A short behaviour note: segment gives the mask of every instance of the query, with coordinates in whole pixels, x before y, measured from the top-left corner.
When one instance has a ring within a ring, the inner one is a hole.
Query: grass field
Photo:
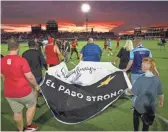
[[[39,125],[39,131],[133,131],[132,115],[131,106],[131,101],[127,99],[122,98],[118,100],[111,106],[107,108],[104,112],[97,116],[81,124],[75,125],[68,125],[62,124],[55,120],[47,106],[44,102],[43,98],[40,99],[41,106],[38,110],[37,108],[36,114],[33,122]],[[168,48],[165,50],[159,50],[159,48],[156,43],[158,42],[154,41],[143,41],[143,45],[151,50],[157,66],[160,73],[160,77],[162,84],[162,86],[165,97],[164,107],[162,108],[157,107],[157,113],[163,117],[167,119],[168,119],[168,80],[167,82],[168,76]],[[17,129],[14,123],[12,118],[13,118],[12,112],[8,104],[3,95],[3,81],[2,84],[1,88],[2,86],[1,92],[2,90],[1,103],[1,130],[4,131],[16,131]],[[163,121],[157,117],[156,116],[154,124],[150,127],[151,132],[152,131],[168,131],[168,124],[167,124]],[[102,58],[101,61],[109,61],[113,60],[115,56],[118,52],[118,50],[113,50],[114,54],[113,56],[107,56],[107,52],[103,52]],[[75,67],[72,63],[72,62],[76,64],[79,62],[76,58],[76,54],[74,54],[71,61],[67,64],[68,68],[71,69]],[[8,54],[7,53],[7,45],[1,45],[1,53],[4,55]],[[22,44],[20,49],[20,56],[25,50],[29,49],[28,48],[26,44]],[[79,43],[78,50],[79,50],[87,43],[82,41],[80,42]],[[103,41],[97,41],[96,43],[103,47]],[[112,44],[113,49],[115,49],[116,43],[115,41],[112,41],[113,45]],[[123,46],[125,41],[121,41],[120,47]],[[24,111],[24,116],[25,114],[25,109]]]

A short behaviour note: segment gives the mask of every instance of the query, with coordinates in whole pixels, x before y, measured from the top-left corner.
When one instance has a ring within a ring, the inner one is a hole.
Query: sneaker
[[[37,125],[28,125],[30,126],[26,126],[24,130],[25,132],[28,131],[35,131],[39,128],[38,127]]]

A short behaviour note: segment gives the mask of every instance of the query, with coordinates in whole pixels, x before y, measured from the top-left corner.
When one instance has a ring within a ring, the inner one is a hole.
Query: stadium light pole
[[[90,10],[90,5],[86,3],[84,4],[82,4],[81,9],[84,14],[85,12],[86,20],[86,32],[88,32],[88,13]]]

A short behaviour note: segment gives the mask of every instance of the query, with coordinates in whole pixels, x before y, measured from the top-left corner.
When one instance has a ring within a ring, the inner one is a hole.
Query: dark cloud
[[[105,21],[104,26],[108,22],[112,22],[111,28],[114,28],[114,31],[130,30],[137,26],[147,26],[153,24],[168,24],[168,2],[164,1],[155,1],[151,2],[143,1],[131,2],[125,1],[121,2],[113,1],[89,1],[90,7],[91,5],[91,10],[88,16],[90,22],[96,22]],[[54,19],[58,21],[67,21],[76,25],[77,26],[83,26],[85,19],[85,15],[81,12],[80,5],[85,2],[79,1],[73,1],[75,2],[67,1],[1,1],[2,19],[2,24],[35,24],[39,23],[44,24],[48,21],[46,20]],[[119,24],[115,29],[113,23],[116,21],[121,22],[125,24]],[[107,25],[110,29],[110,24]],[[99,23],[102,24],[104,23]]]

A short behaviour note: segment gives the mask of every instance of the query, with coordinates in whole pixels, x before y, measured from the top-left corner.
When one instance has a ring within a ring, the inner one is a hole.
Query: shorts
[[[33,90],[32,91],[29,95],[28,95],[24,97],[20,98],[6,98],[11,108],[14,113],[18,113],[22,112],[23,109],[26,105],[26,108],[29,108],[33,106],[34,105],[36,105],[37,101],[36,96]]]

